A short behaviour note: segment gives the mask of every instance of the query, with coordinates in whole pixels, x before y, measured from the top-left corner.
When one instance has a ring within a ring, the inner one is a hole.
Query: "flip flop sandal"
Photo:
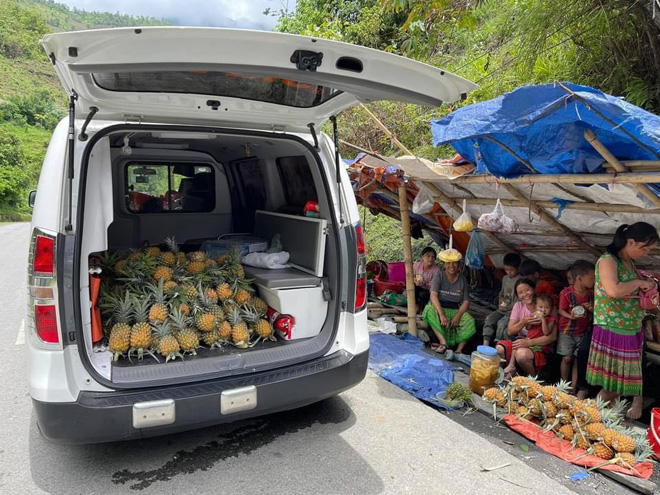
[[[443,344],[432,344],[430,348],[435,352],[440,354],[444,354],[445,353],[447,349],[447,345]]]

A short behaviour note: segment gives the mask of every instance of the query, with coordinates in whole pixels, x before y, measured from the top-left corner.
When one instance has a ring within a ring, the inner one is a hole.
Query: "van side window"
[[[290,157],[281,157],[276,160],[277,166],[283,186],[284,193],[288,206],[296,206],[303,207],[307,201],[317,201],[318,199],[316,190],[307,159],[303,156],[292,156]]]
[[[164,164],[144,163],[128,163],[125,168],[126,206],[130,213],[209,212],[215,210],[215,174],[213,168],[209,165],[189,163],[168,163]]]

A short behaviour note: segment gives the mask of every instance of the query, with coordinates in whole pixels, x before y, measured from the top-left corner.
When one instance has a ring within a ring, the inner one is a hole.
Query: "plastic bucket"
[[[651,446],[655,454],[656,458],[660,459],[660,408],[655,407],[651,411],[651,416],[650,425],[648,431],[648,439]]]
[[[405,287],[405,283],[398,282],[384,281],[376,280],[374,284],[374,294],[377,296],[381,296],[385,292],[389,290],[398,294],[400,294],[404,291]]]
[[[406,278],[405,269],[405,262],[397,262],[395,263],[388,263],[388,280],[394,282],[405,282],[405,276]]]

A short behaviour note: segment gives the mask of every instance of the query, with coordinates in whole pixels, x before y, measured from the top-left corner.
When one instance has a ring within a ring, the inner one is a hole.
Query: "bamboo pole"
[[[619,162],[619,160],[602,144],[593,131],[587,128],[584,132],[584,137],[591,145],[612,167],[617,173],[625,172],[629,172],[629,169]],[[656,206],[660,206],[660,198],[654,193],[645,184],[637,184],[635,187],[648,199]]]
[[[660,183],[660,172],[649,172],[645,173],[622,173],[617,175],[607,174],[571,174],[525,175],[513,178],[497,178],[489,174],[468,176],[463,176],[452,179],[441,176],[434,180],[435,183],[456,184],[539,184],[543,183],[560,184],[635,184]]]
[[[640,207],[630,205],[618,204],[596,203],[587,203],[575,202],[565,206],[566,209],[585,211],[600,211],[629,213],[652,214],[660,214],[660,209],[647,209]],[[477,205],[490,206],[495,205],[497,200],[494,198],[466,198],[467,205]],[[520,200],[500,199],[501,205],[512,207],[528,207],[528,203]],[[548,201],[533,201],[536,205],[545,209],[558,209],[561,205]],[[448,201],[461,202],[464,198],[448,198]]]
[[[417,310],[415,302],[415,292],[412,255],[410,224],[407,193],[407,189],[404,182],[399,188],[399,206],[403,238],[404,258],[406,277],[406,284],[408,327],[408,332],[417,337],[416,314]],[[411,155],[412,154],[377,117],[362,104],[359,105],[372,119],[381,130],[405,153]]]
[[[450,197],[434,184],[430,183],[425,183],[441,200],[443,202],[447,204],[456,211],[459,215],[464,212],[456,199]],[[510,252],[515,252],[521,255],[524,254],[517,249],[511,246],[497,236],[495,233],[487,231],[481,231],[483,232],[502,248],[506,249]]]
[[[580,236],[576,234],[569,228],[555,219],[555,218],[550,215],[542,208],[537,206],[534,201],[531,201],[526,197],[512,185],[508,184],[504,184],[504,188],[512,195],[522,201],[526,202],[528,206],[534,210],[541,218],[545,222],[560,229],[568,236],[577,242],[586,249],[598,257],[602,254],[601,250],[594,247],[585,241]]]
[[[399,187],[399,207],[401,219],[406,279],[407,312],[408,322],[408,332],[414,336],[417,336],[416,317],[417,310],[415,300],[415,293],[413,267],[411,240],[410,218],[408,210],[407,191],[405,183]]]

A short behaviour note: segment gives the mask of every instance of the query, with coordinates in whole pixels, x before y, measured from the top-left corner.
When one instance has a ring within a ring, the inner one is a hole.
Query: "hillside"
[[[0,221],[30,218],[26,202],[27,192],[35,187],[51,131],[59,120],[66,114],[66,96],[52,67],[38,42],[45,34],[55,31],[142,25],[157,25],[170,24],[165,20],[141,17],[133,17],[117,13],[87,12],[48,0],[0,0],[0,105]]]

